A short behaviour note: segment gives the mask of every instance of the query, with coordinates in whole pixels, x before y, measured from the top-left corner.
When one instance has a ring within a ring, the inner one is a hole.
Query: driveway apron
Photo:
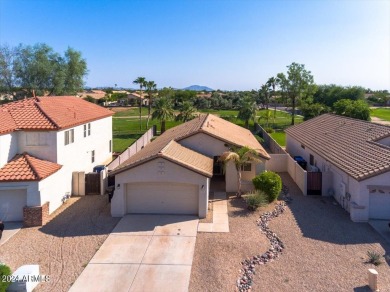
[[[82,291],[175,291],[188,291],[198,225],[198,218],[194,216],[180,215],[140,215],[134,214],[123,217],[86,267],[69,291],[73,292]]]

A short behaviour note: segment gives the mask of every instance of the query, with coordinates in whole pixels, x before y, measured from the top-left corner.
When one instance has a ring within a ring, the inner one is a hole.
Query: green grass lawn
[[[286,136],[285,132],[273,132],[275,133],[271,133],[270,136],[281,146],[285,146],[286,144]]]
[[[114,117],[121,117],[132,116],[136,117],[139,116],[139,108],[137,107],[133,107],[123,111],[114,113]],[[148,114],[148,108],[144,107],[142,107],[141,115],[143,115],[143,116]]]
[[[379,118],[383,120],[390,121],[390,108],[377,108],[375,109],[371,109],[371,116]]]

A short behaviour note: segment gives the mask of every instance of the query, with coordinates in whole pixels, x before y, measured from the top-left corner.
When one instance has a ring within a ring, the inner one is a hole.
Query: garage
[[[390,218],[390,195],[389,191],[385,192],[386,191],[379,191],[374,193],[370,193],[369,210],[369,215],[370,219],[384,219],[389,220]]]
[[[199,199],[199,189],[198,185],[172,182],[149,182],[147,183],[130,183],[126,185],[126,201],[127,213],[137,213],[160,214],[177,214],[198,215]]]
[[[23,221],[23,209],[27,204],[27,194],[26,189],[12,189],[8,190],[0,190],[0,220],[7,222],[8,221]]]

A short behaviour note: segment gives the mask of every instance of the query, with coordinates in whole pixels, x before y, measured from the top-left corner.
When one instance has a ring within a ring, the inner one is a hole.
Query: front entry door
[[[213,161],[213,175],[216,176],[222,176],[223,174],[223,162],[219,161],[220,156],[214,156]]]

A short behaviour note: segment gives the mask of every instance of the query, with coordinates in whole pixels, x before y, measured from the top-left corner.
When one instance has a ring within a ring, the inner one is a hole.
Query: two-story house
[[[112,157],[112,111],[106,109],[76,97],[67,96],[55,97],[51,96],[26,99],[10,103],[0,106],[0,220],[7,221],[24,221],[26,226],[42,225],[50,214],[60,206],[65,195],[72,192],[72,172],[91,172],[94,166],[108,163]]]

